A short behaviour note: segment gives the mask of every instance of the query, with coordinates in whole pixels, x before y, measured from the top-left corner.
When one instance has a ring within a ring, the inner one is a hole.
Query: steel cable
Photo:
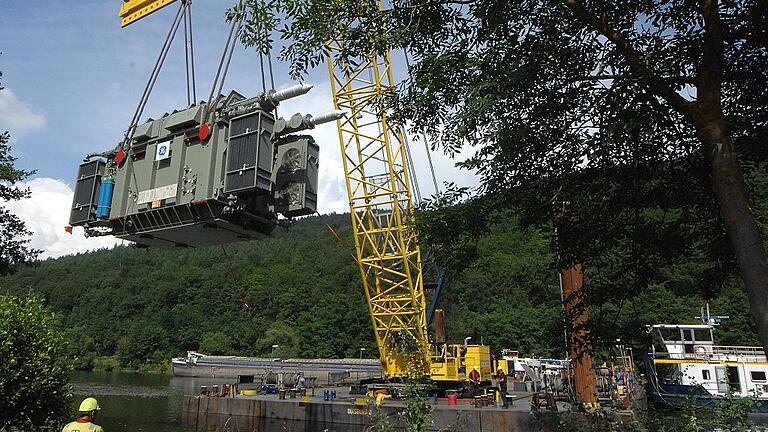
[[[189,46],[189,33],[187,16],[188,14],[188,10],[185,10],[183,19],[184,23],[184,29],[185,63],[186,83],[187,105],[191,107],[190,77],[190,69]]]
[[[191,65],[192,87],[192,97],[195,104],[198,104],[196,93],[196,79],[195,60],[194,51],[193,34],[192,17],[191,4],[191,0],[189,0],[188,12],[189,32],[189,39],[190,51]]]
[[[131,139],[138,121],[142,114],[153,88],[171,45],[180,24],[181,18],[183,13],[187,7],[187,3],[182,3],[178,11],[164,42],[163,46],[154,66],[136,109],[124,137],[123,145],[126,145]]]
[[[431,150],[426,132],[422,128],[421,134],[424,144],[432,179],[436,194],[440,194],[440,190],[436,175],[436,174],[431,154]],[[403,52],[409,77],[411,77],[411,70],[412,70],[408,54],[406,50],[403,50]]]
[[[216,107],[212,104],[215,91],[216,91],[217,85],[220,78],[223,66],[226,59],[229,47],[232,41],[232,37],[236,26],[240,18],[240,9],[238,8],[237,12],[235,17],[233,17],[226,43],[225,48],[222,54],[208,99],[209,104],[209,109],[212,110]]]

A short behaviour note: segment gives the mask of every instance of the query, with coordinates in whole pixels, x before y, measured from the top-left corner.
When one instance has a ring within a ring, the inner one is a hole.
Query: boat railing
[[[700,361],[705,360],[724,360],[746,362],[766,362],[766,356],[762,347],[744,346],[730,346],[694,345],[692,353],[672,353],[658,352],[653,356],[658,359],[691,360],[696,360]]]
[[[731,357],[736,356],[743,357],[747,357],[746,361],[765,361],[766,355],[762,347],[748,346],[712,346],[712,352],[713,356],[724,356]]]

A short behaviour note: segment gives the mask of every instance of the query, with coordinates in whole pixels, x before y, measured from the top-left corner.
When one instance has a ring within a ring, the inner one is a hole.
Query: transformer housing
[[[235,91],[214,101],[215,107],[202,103],[149,120],[135,128],[131,139],[110,151],[86,158],[79,168],[69,225],[84,227],[87,235],[111,235],[147,246],[164,247],[197,247],[260,238],[269,235],[278,223],[278,214],[288,218],[316,213],[319,149],[310,135],[296,136],[274,131],[274,109],[279,102],[274,91],[248,99]]]

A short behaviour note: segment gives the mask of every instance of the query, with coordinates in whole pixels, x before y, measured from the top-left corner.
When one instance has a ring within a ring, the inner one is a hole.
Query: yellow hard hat
[[[97,411],[101,409],[96,399],[92,397],[90,397],[83,400],[79,407],[78,412],[88,412],[96,410]]]

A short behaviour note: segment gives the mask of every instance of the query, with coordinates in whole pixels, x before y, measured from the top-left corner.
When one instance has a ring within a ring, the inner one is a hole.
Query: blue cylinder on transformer
[[[96,212],[96,217],[99,219],[105,219],[109,217],[111,206],[112,195],[114,187],[114,179],[110,178],[105,178],[107,179],[102,179],[99,192],[98,204]]]

